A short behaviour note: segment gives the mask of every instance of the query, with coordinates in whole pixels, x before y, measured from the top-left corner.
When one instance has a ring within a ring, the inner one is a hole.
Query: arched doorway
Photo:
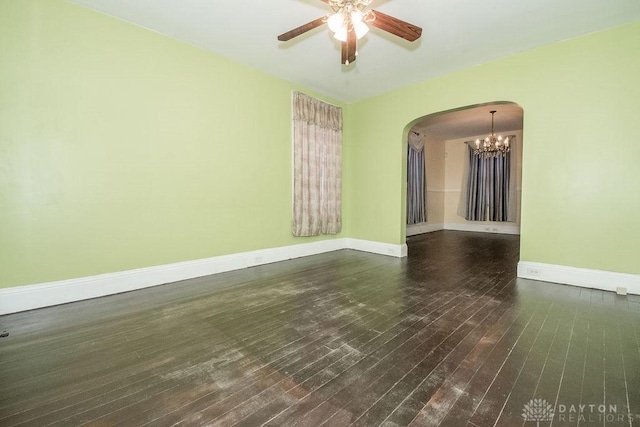
[[[468,106],[427,115],[412,121],[408,126],[408,139],[420,138],[424,152],[424,198],[426,218],[422,223],[405,223],[407,236],[442,230],[474,231],[493,233],[520,234],[521,183],[522,177],[523,108],[516,103],[505,101],[497,101],[483,104]],[[490,111],[495,111],[494,132],[511,139],[510,166],[513,170],[509,184],[513,190],[511,197],[515,211],[508,221],[496,221],[487,216],[482,220],[465,218],[465,211],[460,210],[461,200],[464,201],[468,194],[466,185],[468,181],[468,142],[473,142],[477,139],[483,139],[491,133],[492,119]],[[415,189],[411,185],[412,166],[408,164],[407,171],[407,220],[411,219],[411,201],[415,199]],[[417,145],[409,143],[407,151],[407,163],[411,162],[410,158],[412,147]]]

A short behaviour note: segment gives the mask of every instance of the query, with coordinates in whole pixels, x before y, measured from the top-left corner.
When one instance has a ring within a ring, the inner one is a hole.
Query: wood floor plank
[[[519,342],[526,348],[532,337],[541,325],[545,314],[533,306],[526,306],[526,310],[522,310],[521,314],[511,326],[514,330],[505,334],[492,350],[489,356],[477,370],[465,390],[448,412],[447,416],[441,421],[441,425],[454,426],[470,421],[487,394],[492,387],[499,391],[503,385],[501,374],[506,364],[506,369],[511,370],[513,366],[507,365],[515,349],[519,349],[513,357],[521,357],[521,347],[517,347]],[[488,403],[493,405],[493,400]]]
[[[248,398],[246,396],[250,396],[256,393],[256,389],[254,389],[249,392],[251,393],[244,393],[245,397]],[[349,334],[345,334],[342,338],[346,339],[351,336]],[[238,399],[238,396],[243,396],[241,395],[237,395],[233,397],[235,398]],[[358,336],[357,334],[352,337],[354,338],[358,338]],[[360,330],[361,333],[362,331],[362,330],[357,328],[353,330]],[[262,387],[263,386],[268,383],[262,383]],[[194,409],[194,407],[189,408],[193,411]],[[327,346],[328,343],[324,345]],[[335,339],[332,341],[331,342],[335,341]],[[211,408],[208,409],[211,410]]]
[[[506,284],[498,284],[483,295],[478,295],[471,298],[476,301],[469,306],[460,310],[453,318],[457,326],[447,328],[450,333],[441,343],[436,346],[427,343],[417,347],[406,355],[402,360],[394,361],[394,365],[385,375],[375,382],[356,397],[355,402],[345,406],[346,398],[338,398],[344,409],[348,409],[353,415],[354,423],[358,425],[367,425],[380,418],[384,419],[388,414],[405,400],[414,400],[421,401],[426,395],[430,395],[431,384],[429,379],[437,381],[440,377],[436,374],[432,379],[433,372],[467,337],[480,324],[493,314],[499,303],[490,297],[504,289]],[[395,405],[392,396],[404,398]],[[474,305],[479,308],[476,311]]]
[[[270,420],[268,424],[279,425],[286,425],[296,423],[300,417],[313,410],[324,401],[351,384],[367,372],[377,376],[377,367],[383,365],[386,359],[425,342],[438,331],[438,321],[442,321],[442,317],[461,302],[452,300],[446,304],[438,307],[427,315],[424,319],[431,319],[417,332],[413,329],[407,329],[393,338],[385,342],[361,359],[352,370],[336,377],[334,381],[328,382],[325,387],[319,387],[315,392],[307,395],[297,403]]]
[[[446,376],[438,388],[434,390],[418,415],[411,421],[411,425],[438,425],[451,409],[458,399],[464,392],[473,377],[493,348],[501,339],[506,332],[510,330],[510,326],[518,319],[518,313],[515,307],[503,304],[509,308],[492,324],[490,328],[466,354],[459,366],[453,372]],[[395,419],[407,419],[413,413],[399,405],[394,411],[399,413]],[[393,411],[390,416],[394,415]]]
[[[408,393],[402,393],[395,387],[391,391],[390,396],[380,400],[366,412],[359,422],[360,425],[365,425],[378,418],[383,419],[392,415],[396,420],[407,419],[414,415],[412,422],[418,425],[427,424],[433,424],[432,414],[429,408],[425,410],[425,406],[449,378],[453,375],[469,356],[473,352],[473,348],[486,337],[486,333],[509,311],[509,305],[499,303],[496,308],[477,325],[465,338],[458,342],[452,350],[442,359],[431,357],[421,362],[421,366],[428,366],[429,370],[420,383]],[[422,412],[423,416],[421,418],[418,411]]]
[[[346,250],[205,277],[123,294],[0,317],[0,327],[11,335],[0,340],[0,426],[85,425],[187,425],[420,426],[529,425],[522,417],[522,406],[531,399],[543,399],[555,407],[554,425],[589,425],[588,420],[560,421],[561,405],[602,403],[622,426],[640,422],[640,352],[640,298],[515,278],[519,251],[519,236],[443,231],[408,238],[409,258],[400,259]]]
[[[623,358],[625,365],[625,375],[627,390],[627,397],[629,408],[627,416],[629,417],[630,425],[635,425],[632,423],[640,423],[640,388],[636,385],[640,384],[640,334],[638,334],[636,323],[628,322],[623,322],[620,326],[620,335],[622,346]]]
[[[153,348],[155,350],[157,350],[157,343],[156,346],[152,346],[149,348]],[[111,363],[114,363],[114,360],[110,360]],[[166,342],[171,342],[174,340],[169,340]],[[201,341],[201,338],[196,339],[199,341]],[[252,333],[255,333],[254,329],[253,331],[252,329]],[[276,325],[276,328],[280,326],[278,325]],[[241,330],[236,330],[239,332],[241,332]],[[29,379],[33,381],[32,377],[31,379],[30,377]],[[234,336],[233,334],[234,338],[236,338],[235,334]],[[131,353],[130,351],[127,353]],[[15,399],[15,394],[14,397]],[[278,333],[280,333],[279,331]],[[47,361],[48,363],[48,360]]]

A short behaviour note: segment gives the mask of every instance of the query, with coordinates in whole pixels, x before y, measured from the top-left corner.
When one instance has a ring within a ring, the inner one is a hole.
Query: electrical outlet
[[[618,295],[625,296],[627,295],[627,288],[625,287],[617,287],[616,290],[616,292]]]
[[[541,276],[541,273],[539,269],[528,267],[526,270],[526,272],[528,276],[539,277]]]

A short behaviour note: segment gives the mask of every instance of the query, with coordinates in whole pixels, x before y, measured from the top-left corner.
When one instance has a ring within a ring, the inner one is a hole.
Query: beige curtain
[[[294,236],[312,236],[322,234],[336,234],[340,232],[342,224],[341,211],[342,163],[342,109],[295,91],[292,99],[293,109],[294,173],[293,232]]]

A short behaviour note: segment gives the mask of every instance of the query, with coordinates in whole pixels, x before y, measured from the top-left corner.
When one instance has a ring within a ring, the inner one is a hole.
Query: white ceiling
[[[462,138],[473,137],[490,133],[491,127],[491,116],[490,111],[496,111],[494,121],[494,129],[496,133],[503,134],[510,131],[523,130],[523,110],[518,104],[504,102],[476,106],[445,112],[438,113],[427,116],[411,128],[415,132],[434,136],[442,140],[450,140]]]
[[[220,55],[348,103],[376,95],[399,87],[551,43],[640,19],[640,0],[374,0],[372,7],[423,28],[422,38],[413,44],[373,28],[359,43],[359,59],[349,67],[340,65],[340,44],[332,38],[325,25],[289,42],[277,42],[277,35],[328,13],[329,7],[319,0],[70,0],[79,4],[214,52]]]

